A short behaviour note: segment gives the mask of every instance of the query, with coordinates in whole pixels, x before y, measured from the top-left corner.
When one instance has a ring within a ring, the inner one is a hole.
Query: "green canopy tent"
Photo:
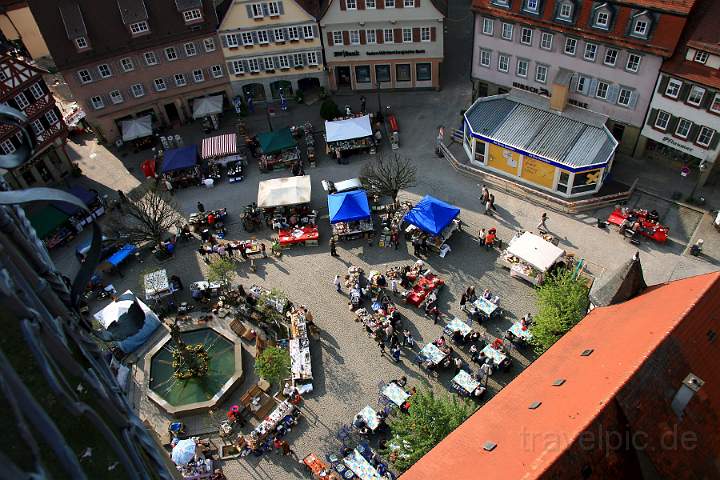
[[[65,223],[69,217],[68,215],[52,205],[49,205],[29,215],[29,219],[39,238],[44,239]]]
[[[260,145],[260,148],[263,154],[272,154],[295,147],[297,144],[291,133],[290,128],[284,128],[279,130],[270,132],[265,132],[257,135],[257,138]]]

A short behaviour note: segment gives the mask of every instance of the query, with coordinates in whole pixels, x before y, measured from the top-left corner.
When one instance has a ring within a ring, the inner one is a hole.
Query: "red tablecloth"
[[[283,229],[279,230],[279,241],[280,245],[302,244],[307,241],[318,240],[319,238],[319,231],[317,226],[312,227],[310,226],[305,226],[305,227],[293,229]],[[301,230],[304,234],[297,236],[293,235],[294,230]]]
[[[413,287],[407,298],[407,302],[418,307],[431,292],[444,284],[443,280],[432,274],[429,273],[424,276],[419,277],[418,281]]]
[[[608,223],[620,226],[629,216],[633,216],[639,220],[641,225],[640,234],[657,242],[664,243],[667,239],[669,231],[669,228],[663,226],[656,222],[648,221],[645,216],[647,214],[643,211],[631,211],[629,215],[625,215],[621,209],[615,209],[608,218]]]

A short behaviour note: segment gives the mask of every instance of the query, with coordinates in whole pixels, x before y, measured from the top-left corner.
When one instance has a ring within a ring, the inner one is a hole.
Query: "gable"
[[[278,0],[281,14],[275,17],[265,16],[261,19],[253,19],[249,9],[253,3],[268,3],[266,2],[234,2],[229,8],[221,22],[219,29],[221,31],[231,30],[250,27],[255,28],[262,28],[263,26],[289,24],[308,22],[315,22],[313,16],[306,11],[294,0]]]
[[[391,8],[387,9],[381,8],[372,9],[344,10],[341,7],[341,1],[344,6],[344,0],[328,0],[329,2],[320,15],[321,25],[364,22],[387,22],[389,18],[396,18],[400,20],[406,21],[435,19],[440,20],[444,19],[444,15],[441,9],[436,6],[435,2],[444,3],[444,0],[420,0],[420,7],[406,8]],[[385,0],[375,0],[379,4]],[[403,0],[395,0],[396,4]]]

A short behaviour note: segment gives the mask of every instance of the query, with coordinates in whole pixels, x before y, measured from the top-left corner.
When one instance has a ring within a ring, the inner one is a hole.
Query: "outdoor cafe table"
[[[435,365],[440,364],[446,358],[447,354],[440,350],[436,345],[432,343],[427,343],[420,351],[418,355],[426,359]]]
[[[523,330],[521,322],[515,322],[507,331],[511,333],[516,337],[523,340],[528,341],[532,338],[532,332],[528,329]]]
[[[400,406],[408,399],[410,395],[403,389],[394,382],[390,382],[384,387],[382,391],[382,395],[398,406]]]
[[[497,349],[493,348],[491,344],[488,344],[482,351],[486,357],[491,359],[494,365],[494,366],[498,367],[507,359],[506,355]]]
[[[464,322],[455,316],[445,327],[446,332],[450,334],[454,333],[459,331],[464,337],[468,335],[472,332],[472,328]]]
[[[356,449],[343,459],[345,464],[358,477],[362,480],[382,480],[382,478],[367,460]]]
[[[489,317],[497,310],[498,306],[483,297],[479,297],[473,304],[474,306],[488,317]]]
[[[370,430],[375,431],[379,426],[380,422],[376,412],[373,408],[368,405],[363,408],[358,414],[362,417],[365,422]]]
[[[452,379],[452,384],[459,386],[465,393],[472,394],[475,390],[480,384],[480,383],[471,376],[468,372],[464,370],[460,370],[458,374]]]

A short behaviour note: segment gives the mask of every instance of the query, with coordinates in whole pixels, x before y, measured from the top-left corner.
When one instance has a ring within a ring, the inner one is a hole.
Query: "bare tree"
[[[118,234],[127,236],[130,241],[136,243],[150,241],[155,245],[159,245],[170,228],[180,223],[181,218],[174,203],[166,192],[152,187],[136,193],[120,206],[111,223],[112,227]]]
[[[387,158],[378,152],[377,157],[372,161],[364,166],[361,175],[361,180],[366,189],[371,193],[383,196],[390,196],[395,203],[400,190],[415,186],[417,169],[410,159],[396,154]]]

